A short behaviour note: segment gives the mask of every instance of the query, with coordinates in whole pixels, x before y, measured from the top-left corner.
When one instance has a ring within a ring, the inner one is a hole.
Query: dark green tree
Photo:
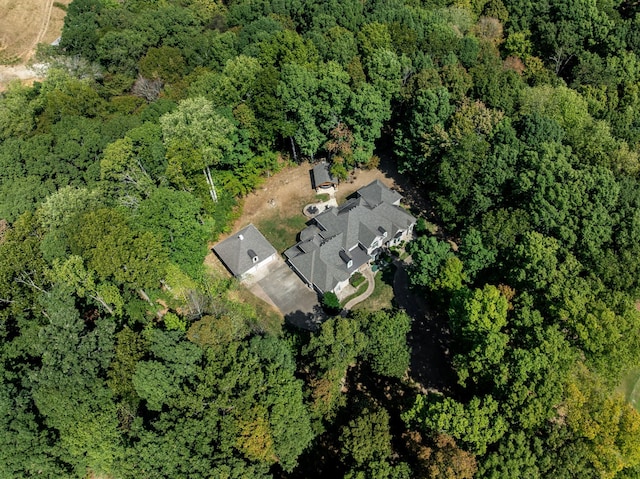
[[[365,355],[371,365],[373,372],[385,376],[402,378],[408,369],[410,361],[410,350],[407,344],[407,336],[411,328],[411,318],[403,311],[379,311],[371,313],[359,312],[354,313],[354,320],[362,322],[362,331],[367,337],[368,346]]]

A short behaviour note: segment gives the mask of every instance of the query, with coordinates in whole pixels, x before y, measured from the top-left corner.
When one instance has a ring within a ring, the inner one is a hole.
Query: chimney
[[[244,238],[245,237],[241,234],[240,235],[239,233],[238,238],[241,242]]]

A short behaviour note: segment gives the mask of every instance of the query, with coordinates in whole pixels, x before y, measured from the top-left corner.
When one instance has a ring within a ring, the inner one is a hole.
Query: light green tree
[[[211,102],[202,97],[197,97],[182,101],[176,110],[163,116],[160,120],[169,163],[167,171],[167,175],[180,186],[193,187],[187,181],[187,177],[192,175],[196,172],[202,172],[212,201],[217,202],[218,197],[212,174],[210,169],[221,162],[223,157],[233,146],[231,136],[236,128],[230,120],[214,110]]]

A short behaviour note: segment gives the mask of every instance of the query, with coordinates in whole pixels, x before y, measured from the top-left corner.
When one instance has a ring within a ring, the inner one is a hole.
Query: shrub
[[[349,281],[351,285],[355,288],[356,288],[360,285],[365,281],[365,277],[360,272],[356,272],[350,277]]]
[[[341,181],[345,181],[348,177],[348,172],[344,165],[337,163],[335,163],[331,166],[330,171],[331,175]]]
[[[418,218],[415,225],[415,232],[419,234],[423,234],[427,232],[427,221],[423,218]]]

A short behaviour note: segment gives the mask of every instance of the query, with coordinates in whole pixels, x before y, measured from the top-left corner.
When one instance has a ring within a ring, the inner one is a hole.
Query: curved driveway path
[[[348,310],[352,308],[357,304],[366,299],[372,294],[375,288],[375,284],[374,275],[370,267],[366,267],[362,272],[368,283],[367,288],[362,294],[352,299],[345,305],[343,309]]]

